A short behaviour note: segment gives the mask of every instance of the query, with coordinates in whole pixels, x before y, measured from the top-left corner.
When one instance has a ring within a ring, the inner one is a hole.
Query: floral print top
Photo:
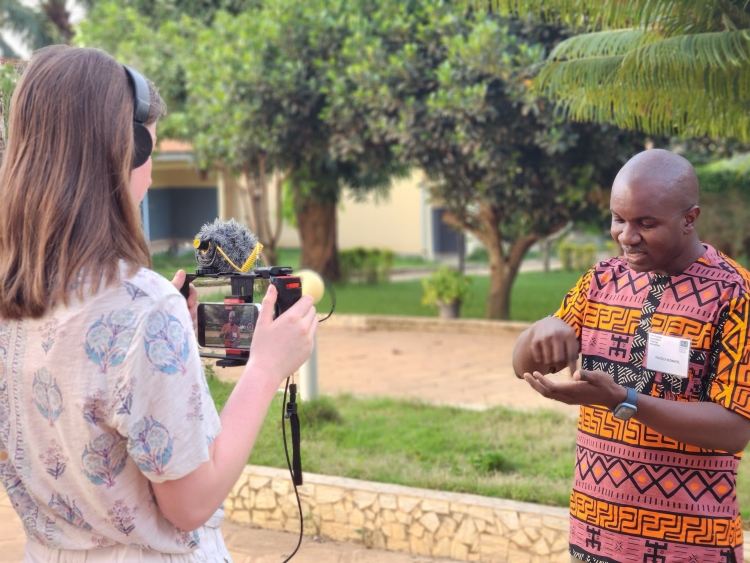
[[[30,539],[52,548],[81,550],[124,544],[165,553],[187,553],[197,546],[198,534],[176,528],[160,513],[150,483],[177,479],[188,474],[209,458],[208,447],[221,430],[220,421],[208,389],[185,300],[168,280],[145,268],[129,279],[122,264],[120,282],[81,302],[75,300],[67,307],[58,307],[39,320],[0,321],[0,479]],[[219,510],[213,520],[222,518]]]

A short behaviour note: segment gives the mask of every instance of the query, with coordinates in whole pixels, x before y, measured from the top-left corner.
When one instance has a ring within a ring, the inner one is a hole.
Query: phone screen
[[[211,348],[224,348],[240,350],[249,350],[258,317],[258,304],[254,303],[227,304],[222,303],[199,303],[198,308],[198,341],[200,346]]]

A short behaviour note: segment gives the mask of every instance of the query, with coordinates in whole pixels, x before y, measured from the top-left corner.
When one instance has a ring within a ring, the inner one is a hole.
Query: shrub
[[[299,404],[299,414],[301,423],[305,426],[314,427],[321,426],[325,424],[342,424],[343,418],[329,397],[322,397],[315,400],[309,401],[304,401]]]
[[[443,266],[428,277],[422,280],[424,292],[422,300],[422,304],[428,306],[434,306],[439,303],[443,303],[447,304],[455,302],[463,302],[470,294],[469,288],[472,280],[455,269],[447,266]]]
[[[362,281],[373,285],[379,281],[389,280],[395,253],[388,249],[366,249],[362,247],[339,251],[339,263],[343,282]]]
[[[493,451],[486,451],[472,457],[470,460],[476,470],[483,473],[506,473],[514,471],[515,467],[513,465],[501,452]]]
[[[584,271],[589,269],[596,264],[596,245],[592,243],[579,244],[568,242],[561,242],[558,247],[558,254],[564,271]]]

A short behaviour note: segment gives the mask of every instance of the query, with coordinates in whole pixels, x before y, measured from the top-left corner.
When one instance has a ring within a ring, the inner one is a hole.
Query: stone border
[[[544,563],[570,563],[568,550],[569,516],[567,509],[472,495],[438,491],[312,474],[304,474],[305,483],[299,490],[307,535],[317,535],[340,541],[359,543],[369,547],[437,557],[448,557],[460,561]],[[248,465],[225,502],[225,511],[228,519],[240,523],[251,524],[262,528],[295,532],[299,530],[299,516],[288,470]]]
[[[466,334],[501,334],[518,333],[530,327],[531,323],[508,321],[494,321],[478,319],[444,319],[429,317],[394,316],[378,315],[365,315],[335,314],[326,321],[326,326],[343,329],[366,331],[382,330],[387,331],[397,331]]]

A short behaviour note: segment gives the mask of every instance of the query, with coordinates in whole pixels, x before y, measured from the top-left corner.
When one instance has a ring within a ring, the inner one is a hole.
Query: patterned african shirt
[[[750,315],[750,273],[708,245],[705,254],[681,274],[670,277],[632,271],[622,257],[604,261],[584,275],[566,297],[556,315],[574,328],[581,342],[583,369],[606,371],[620,384],[655,397],[682,402],[713,401],[745,417],[750,417],[750,345],[747,338]],[[571,515],[570,552],[574,557],[588,562],[647,563],[722,563],[743,560],[742,547],[743,538],[736,493],[736,474],[741,455],[695,448],[664,436],[633,419],[625,421],[614,418],[609,409],[593,406],[580,407],[574,483],[570,504]],[[644,369],[649,332],[691,339],[689,375],[685,378]]]
[[[85,550],[122,544],[163,553],[190,553],[197,547],[200,535],[177,528],[159,511],[150,483],[177,479],[188,474],[209,458],[209,446],[221,430],[220,420],[208,390],[186,302],[168,280],[145,268],[129,279],[123,264],[120,283],[103,289],[92,297],[53,309],[40,319],[0,320],[0,478],[30,540],[54,549]],[[217,526],[224,514],[219,510],[208,525]]]

